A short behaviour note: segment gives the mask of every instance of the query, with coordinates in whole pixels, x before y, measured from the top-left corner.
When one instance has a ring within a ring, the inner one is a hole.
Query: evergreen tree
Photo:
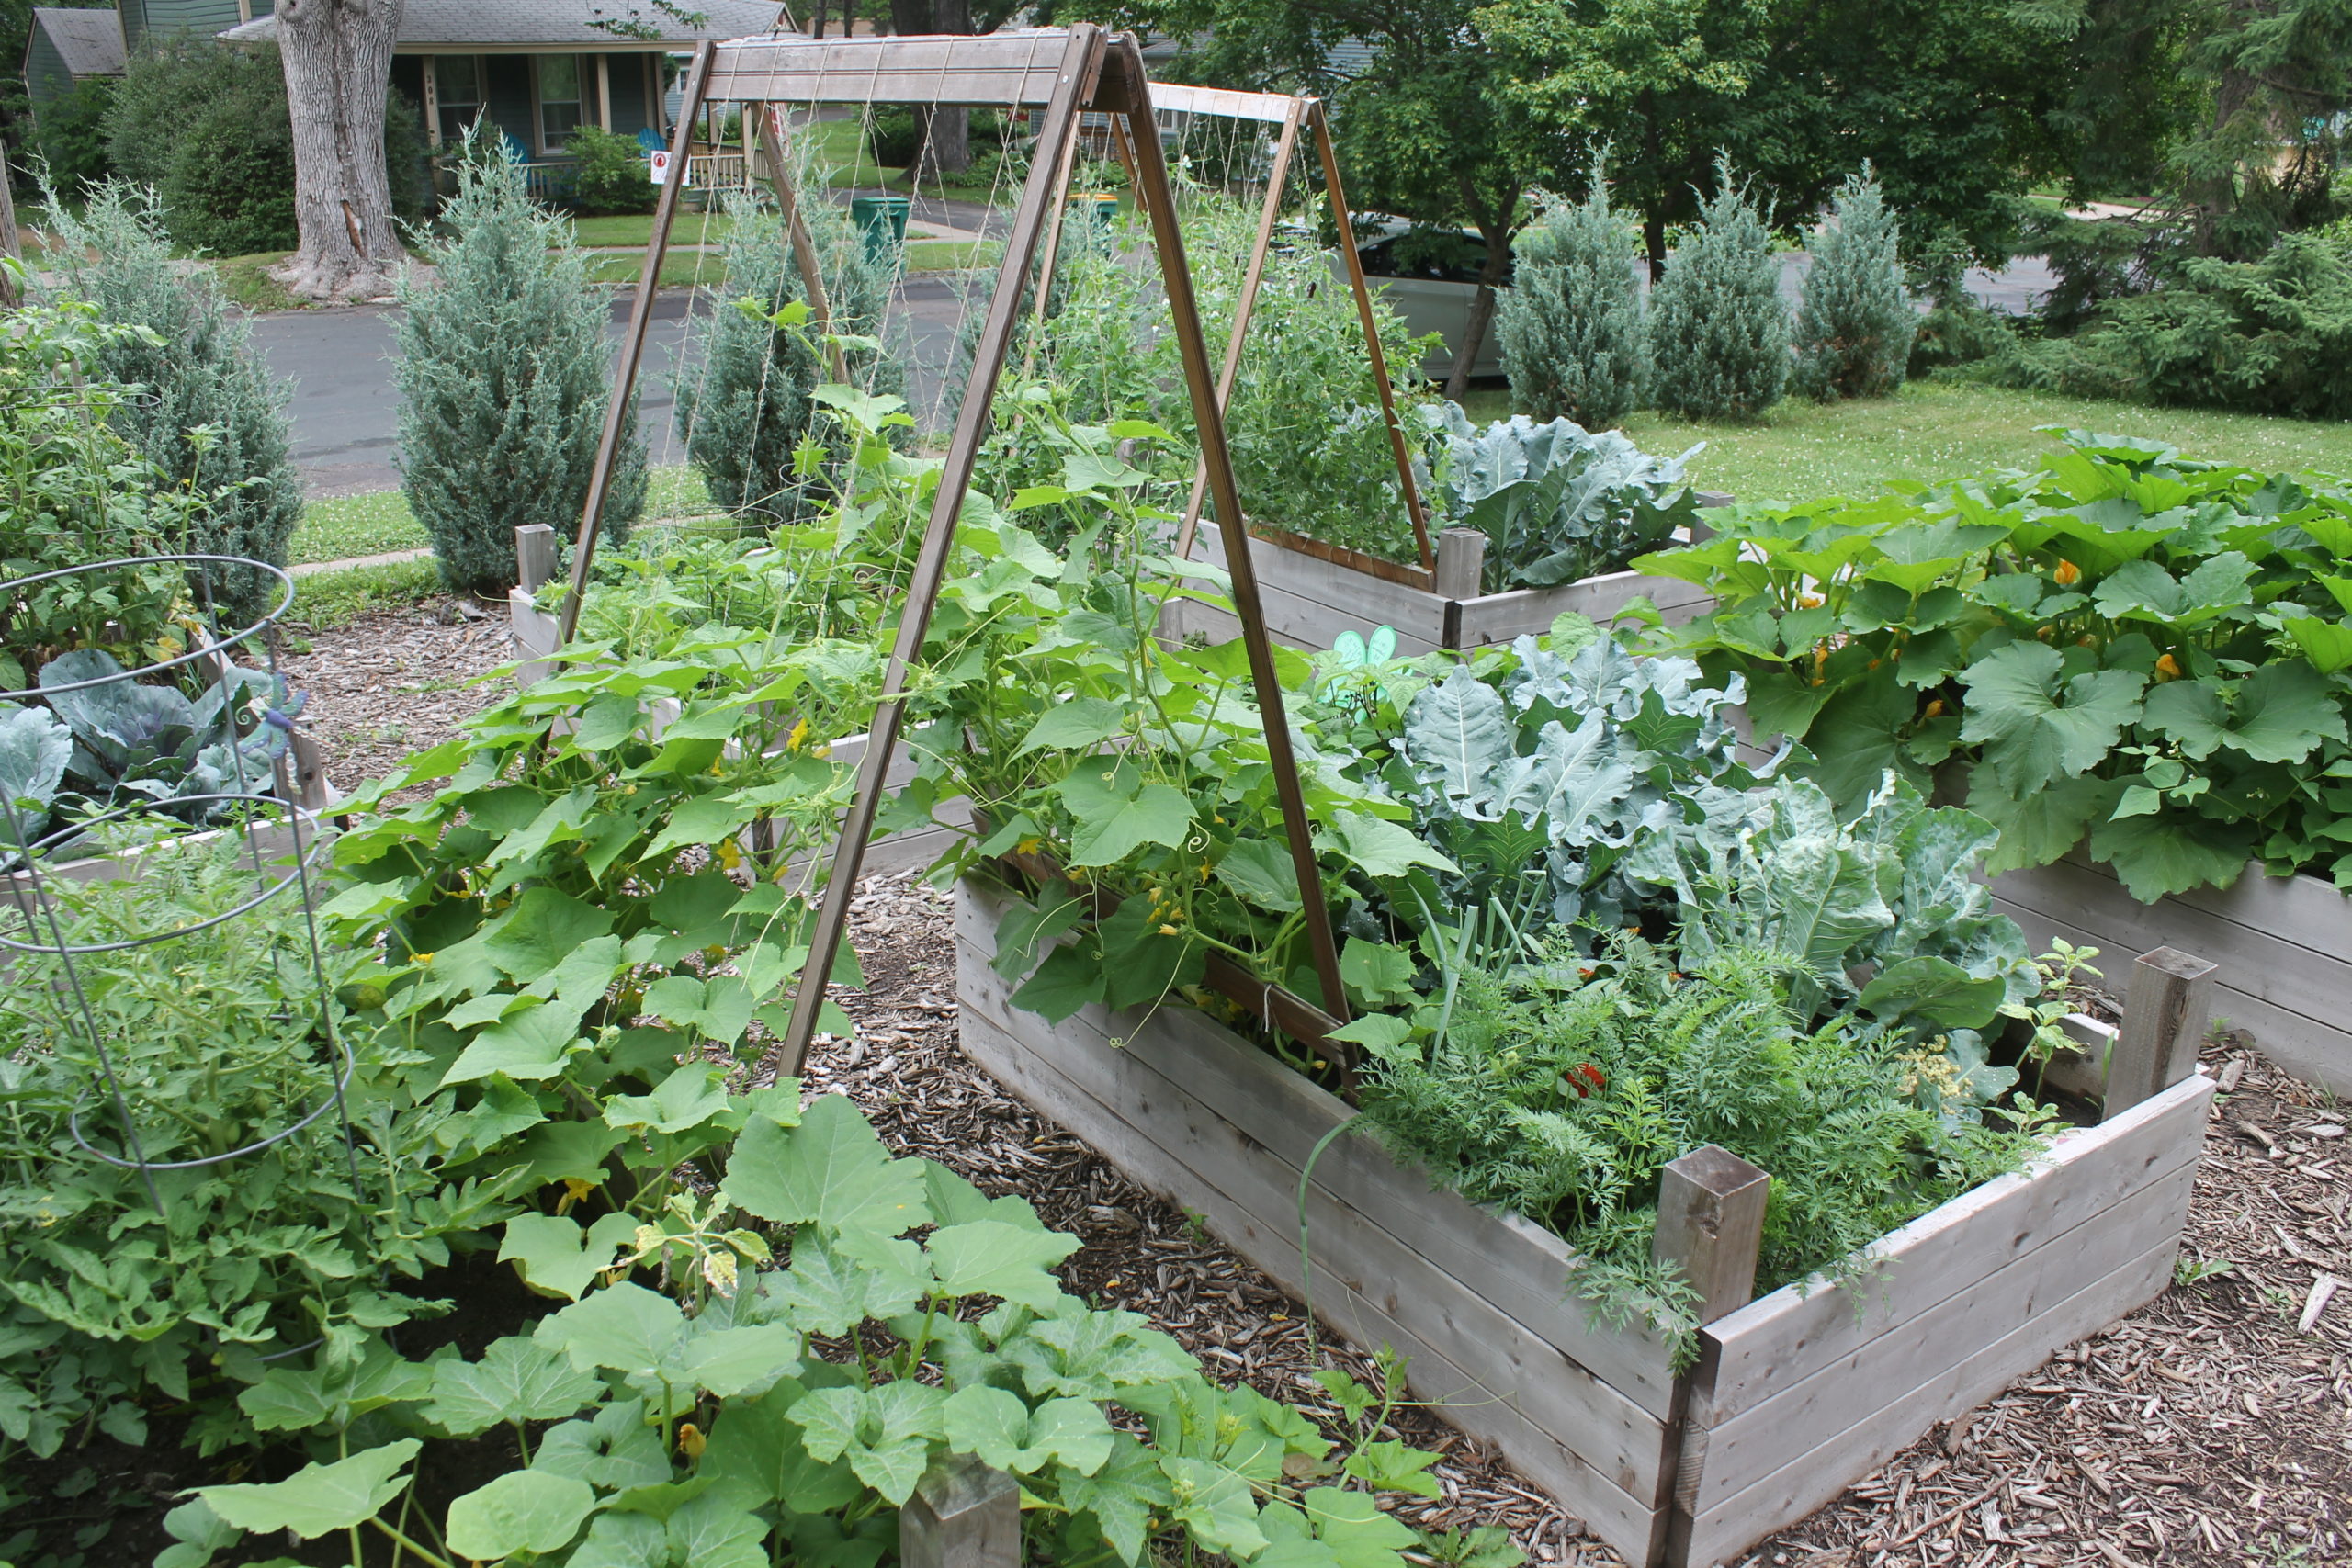
[[[1502,296],[1498,323],[1499,339],[1516,404],[1540,423],[1565,417],[1592,431],[1612,427],[1638,404],[1649,370],[1649,353],[1634,268],[1638,254],[1636,233],[1612,213],[1601,155],[1591,164],[1588,196],[1580,205],[1555,200],[1516,240],[1515,284]]]
[[[1767,220],[1734,177],[1728,158],[1717,159],[1716,192],[1702,205],[1700,223],[1674,248],[1664,277],[1652,292],[1649,325],[1654,363],[1654,400],[1661,409],[1698,418],[1750,419],[1780,400],[1790,375],[1791,321],[1779,292],[1780,263],[1772,252]]]
[[[514,530],[544,522],[567,537],[577,530],[610,394],[606,299],[588,280],[586,256],[573,243],[570,226],[534,205],[503,152],[492,158],[467,157],[458,164],[459,189],[443,211],[448,236],[428,254],[438,274],[427,286],[403,279],[397,367],[404,493],[432,539],[443,578],[454,590],[503,591],[516,582]],[[645,453],[633,406],[626,419],[603,520],[604,538],[617,543],[643,509],[647,481]]]
[[[724,278],[702,336],[701,364],[675,384],[675,424],[690,460],[703,472],[711,498],[730,512],[782,524],[799,520],[826,484],[824,478],[796,476],[796,454],[806,437],[822,437],[828,423],[811,397],[816,385],[834,378],[829,357],[813,333],[780,328],[736,302],[752,300],[768,316],[806,294],[803,279],[780,235],[776,215],[740,193],[727,202],[731,223],[723,251]],[[863,237],[835,203],[816,200],[804,205],[835,333],[878,339],[894,277],[888,261],[867,254]],[[858,348],[844,355],[851,383],[871,393],[903,394],[905,375],[898,361],[874,348]],[[822,188],[803,179],[800,189]]]
[[[1867,162],[1860,174],[1846,180],[1835,198],[1833,220],[1816,229],[1807,246],[1813,262],[1805,280],[1796,326],[1796,378],[1799,388],[1821,400],[1891,395],[1902,383],[1919,321],[1905,295],[1898,251],[1899,225]]]
[[[285,392],[254,348],[246,318],[231,310],[210,268],[175,264],[163,216],[153,193],[111,179],[95,187],[78,217],[51,190],[44,222],[54,240],[47,255],[59,278],[54,293],[93,304],[107,321],[149,329],[107,341],[96,369],[107,378],[144,389],[119,403],[110,419],[130,446],[164,475],[211,500],[192,514],[190,532],[169,547],[186,553],[239,556],[283,567],[302,507],[302,487],[290,457]],[[258,571],[211,573],[212,590],[232,615],[249,619],[277,602],[273,581]]]

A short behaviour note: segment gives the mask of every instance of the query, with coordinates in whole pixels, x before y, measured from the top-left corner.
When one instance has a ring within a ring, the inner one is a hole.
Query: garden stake
[[[610,488],[649,325],[654,297],[684,180],[695,118],[702,112],[716,47],[707,40],[698,46],[686,75],[670,154],[670,173],[658,199],[645,260],[616,365],[614,382],[584,502],[572,566],[571,587],[559,615],[560,643],[570,643],[575,632],[601,525],[601,516]]]
[[[1322,101],[1312,100],[1310,111],[1332,213],[1340,225],[1339,246],[1357,303],[1367,350],[1397,467],[1404,477],[1403,492],[1423,568],[1434,571],[1435,559],[1422,502],[1412,479],[1408,440],[1396,412],[1393,388],[1376,328],[1377,324],[1361,257],[1354,243],[1343,186]]]
[[[1288,99],[1261,208],[1259,227],[1245,274],[1217,382],[1216,398],[1221,416],[1229,405],[1249,325],[1262,279],[1265,259],[1279,216],[1306,100],[1294,96]],[[1177,536],[1175,553],[1180,559],[1189,558],[1207,489],[1208,474],[1205,458],[1198,466]],[[1166,101],[1171,89],[1156,86],[1155,96]]]
[[[830,338],[831,316],[817,254],[788,170],[779,132],[783,110],[770,104],[758,115],[760,145],[773,187],[782,210],[791,252],[802,279],[810,313],[808,327],[821,338]],[[843,350],[838,341],[827,342],[834,379],[846,385],[850,378]]]

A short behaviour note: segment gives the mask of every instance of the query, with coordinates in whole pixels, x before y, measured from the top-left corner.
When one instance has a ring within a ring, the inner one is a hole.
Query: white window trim
[[[581,65],[582,55],[562,51],[533,52],[530,56],[531,107],[534,155],[541,159],[561,158],[569,155],[567,148],[550,145],[546,140],[545,104],[540,89],[540,62],[549,54],[565,55],[574,60],[576,98],[558,101],[574,103],[582,113],[575,125],[594,123],[589,115],[590,100],[588,96],[591,84],[584,79]]]

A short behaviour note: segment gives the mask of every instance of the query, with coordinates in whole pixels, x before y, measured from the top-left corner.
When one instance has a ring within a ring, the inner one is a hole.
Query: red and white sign
[[[649,175],[651,183],[658,185],[667,184],[670,175],[671,152],[666,150],[655,150],[649,154]]]

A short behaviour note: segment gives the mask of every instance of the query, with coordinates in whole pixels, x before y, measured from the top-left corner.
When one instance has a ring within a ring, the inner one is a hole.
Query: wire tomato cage
[[[300,735],[277,660],[277,627],[295,599],[291,576],[271,564],[221,554],[119,558],[0,582],[0,626],[49,592],[102,591],[111,575],[175,567],[188,573],[196,592],[174,613],[173,627],[188,635],[187,650],[127,669],[51,660],[35,685],[0,693],[0,721],[40,708],[53,716],[46,747],[25,718],[0,753],[0,968],[19,970],[6,991],[21,1017],[48,1007],[48,1037],[90,1075],[65,1119],[73,1142],[92,1159],[136,1173],[157,1214],[167,1213],[157,1175],[220,1166],[280,1145],[333,1115],[355,1195],[362,1193],[354,1131],[345,1097],[356,1057],[337,1021],[315,914],[324,789]],[[274,1038],[251,1052],[191,1036],[134,1041],[100,1004],[96,960],[156,951],[254,919],[273,922],[260,943],[242,946],[246,959],[266,958],[284,988],[264,1022]],[[259,1095],[299,1087],[301,1100],[272,1128],[246,1127],[226,1147],[187,1152],[185,1133],[164,1128],[141,1090],[163,1092],[155,1078],[197,1066],[219,1075],[278,1068],[278,1082]],[[83,719],[92,740],[137,761],[168,743],[181,758],[195,757],[217,787],[172,794],[162,780],[129,777],[101,810],[54,811],[71,754],[61,713]],[[96,888],[202,869],[208,860],[218,874],[209,904],[160,930],[97,910]],[[227,628],[210,586],[216,577],[270,584],[276,603],[243,627]],[[283,925],[299,925],[292,976],[281,962]],[[292,920],[276,910],[289,895],[300,901]],[[183,684],[204,688],[194,704],[184,700]]]

